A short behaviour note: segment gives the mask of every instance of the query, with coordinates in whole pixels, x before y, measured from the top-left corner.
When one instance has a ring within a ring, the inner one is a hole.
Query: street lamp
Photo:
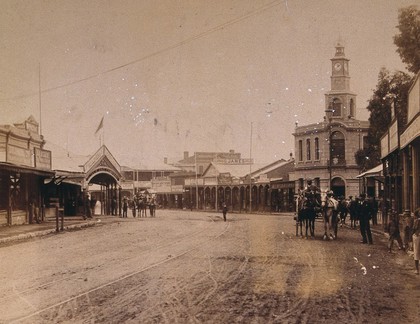
[[[332,164],[331,154],[332,156],[331,151],[332,147],[331,146],[331,124],[332,116],[334,111],[334,107],[335,99],[333,99],[328,109],[325,110],[326,116],[328,120],[328,143],[329,147],[328,152],[329,150],[328,161],[329,181],[329,189],[330,191],[332,187],[331,183],[332,177],[332,169],[331,162]]]

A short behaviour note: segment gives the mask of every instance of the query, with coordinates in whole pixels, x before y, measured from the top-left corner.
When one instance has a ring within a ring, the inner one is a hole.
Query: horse
[[[315,236],[315,228],[316,208],[319,203],[318,202],[315,194],[308,194],[307,192],[299,190],[299,191],[296,197],[296,210],[297,214],[296,219],[296,237],[298,234],[298,228],[300,227],[301,236],[303,236],[302,229],[303,223],[305,223],[305,237],[308,238],[308,229],[312,238]]]
[[[347,201],[342,195],[338,200],[338,220],[337,220],[340,225],[340,227],[344,227],[342,226],[345,225],[346,219],[349,212],[349,208],[348,210],[349,205],[349,201]]]
[[[140,196],[140,200],[139,198],[138,203],[139,217],[147,217],[146,213],[147,207],[147,198],[144,196]]]
[[[333,240],[337,238],[338,212],[338,206],[339,204],[337,200],[332,197],[331,192],[326,191],[321,193],[321,204],[323,212],[324,220],[324,232],[323,239],[326,240],[328,239]]]

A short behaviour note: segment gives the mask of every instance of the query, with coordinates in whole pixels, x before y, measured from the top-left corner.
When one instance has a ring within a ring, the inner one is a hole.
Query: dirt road
[[[403,252],[387,253],[384,237],[374,236],[375,245],[360,245],[358,232],[345,228],[339,230],[339,238],[335,241],[322,241],[321,222],[316,223],[316,238],[306,240],[296,236],[292,215],[228,215],[228,222],[223,222],[221,215],[178,211],[160,211],[157,218],[138,219],[128,218],[116,223],[52,236],[0,248],[1,269],[0,322],[36,323],[232,323],[415,323],[420,317],[418,302],[420,295],[420,279],[414,275],[412,261]]]

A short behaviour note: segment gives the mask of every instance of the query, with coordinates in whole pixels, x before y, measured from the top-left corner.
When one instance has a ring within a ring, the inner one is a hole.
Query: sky
[[[82,155],[92,154],[104,143],[120,164],[134,167],[159,163],[166,157],[171,161],[183,159],[183,152],[224,152],[233,150],[260,163],[270,163],[294,154],[294,124],[304,125],[322,121],[325,108],[324,95],[330,88],[331,64],[337,42],[341,41],[345,47],[346,57],[350,59],[351,90],[357,94],[357,119],[367,120],[369,116],[366,107],[381,68],[406,71],[393,43],[393,36],[398,33],[398,8],[416,4],[416,0],[313,0],[101,0],[0,0],[0,125],[20,122],[32,115],[40,124],[45,140]],[[103,128],[96,132],[103,116]]]

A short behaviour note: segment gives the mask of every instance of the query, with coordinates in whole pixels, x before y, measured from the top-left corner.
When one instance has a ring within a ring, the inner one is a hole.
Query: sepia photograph
[[[0,323],[399,323],[420,322],[420,3],[415,0],[0,0]]]

